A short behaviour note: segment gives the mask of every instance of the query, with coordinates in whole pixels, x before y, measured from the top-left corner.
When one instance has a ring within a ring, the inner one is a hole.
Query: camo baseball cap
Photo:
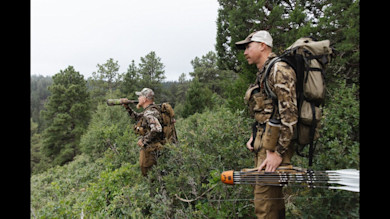
[[[250,34],[243,40],[236,42],[235,44],[238,49],[243,50],[245,49],[245,45],[251,42],[262,42],[271,47],[273,46],[273,40],[271,36],[268,31],[262,30],[258,31],[257,31]]]
[[[139,96],[144,96],[148,98],[149,99],[153,98],[154,97],[154,93],[152,89],[148,88],[143,88],[141,91],[137,92],[134,93]]]

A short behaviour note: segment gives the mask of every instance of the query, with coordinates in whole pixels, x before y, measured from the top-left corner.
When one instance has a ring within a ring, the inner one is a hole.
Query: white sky
[[[97,64],[104,64],[109,58],[113,58],[120,66],[119,74],[125,72],[133,59],[138,67],[140,57],[144,57],[154,50],[165,66],[166,81],[178,80],[181,73],[185,73],[188,79],[190,78],[188,73],[194,71],[190,62],[196,57],[200,57],[210,51],[215,51],[217,10],[219,6],[217,0],[31,0],[31,74],[40,75],[53,75],[71,65],[87,79],[92,73],[97,71]]]

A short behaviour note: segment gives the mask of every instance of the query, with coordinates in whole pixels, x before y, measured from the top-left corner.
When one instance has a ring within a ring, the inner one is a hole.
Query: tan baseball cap
[[[236,47],[241,50],[243,50],[245,49],[245,45],[251,42],[262,42],[271,47],[273,46],[273,40],[271,36],[268,31],[262,30],[251,33],[245,39],[235,43]]]
[[[138,92],[138,91],[134,93],[139,96],[144,96],[148,98],[148,99],[152,99],[154,97],[154,93],[152,89],[148,88],[143,88],[142,90]]]

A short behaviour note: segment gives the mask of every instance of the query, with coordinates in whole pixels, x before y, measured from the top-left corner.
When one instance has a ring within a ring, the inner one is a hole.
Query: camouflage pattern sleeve
[[[138,113],[134,111],[131,107],[127,105],[126,109],[129,114],[130,117],[135,120],[139,120],[143,115],[142,113]]]
[[[159,139],[160,134],[161,136],[162,130],[162,126],[157,118],[159,114],[159,112],[154,110],[147,110],[144,114],[144,118],[145,118],[150,129],[150,130],[143,138],[143,144],[146,145],[151,143]]]
[[[281,130],[277,145],[276,146],[275,151],[281,155],[286,152],[293,136],[296,128],[296,124],[298,120],[298,113],[296,91],[296,76],[294,70],[288,65],[284,62],[277,62],[273,67],[273,71],[270,72],[269,81],[270,86],[271,90],[275,93],[278,99],[278,106],[279,114],[281,122]]]

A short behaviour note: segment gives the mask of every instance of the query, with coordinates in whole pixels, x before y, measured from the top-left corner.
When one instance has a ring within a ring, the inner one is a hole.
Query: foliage
[[[40,118],[40,111],[44,109],[44,104],[50,94],[50,92],[48,88],[52,83],[52,78],[49,76],[44,77],[40,75],[39,76],[33,75],[31,76],[30,85],[31,92],[30,95],[30,112],[32,120],[32,121],[37,123],[38,125],[38,131],[40,132],[45,129],[44,119]]]
[[[322,126],[322,137],[320,138],[318,152],[318,161],[320,165],[317,164],[319,169],[348,168],[359,169],[360,162],[359,158],[360,136],[359,117],[360,119],[360,105],[358,99],[359,86],[355,84],[347,85],[345,81],[340,81],[339,86],[329,91],[329,99],[325,108],[324,109],[324,118]]]
[[[252,193],[250,187],[243,187],[236,190],[220,183],[219,175],[221,171],[238,168],[243,168],[251,165],[250,152],[243,150],[245,139],[249,136],[248,129],[250,121],[241,116],[238,112],[234,113],[223,107],[213,111],[207,111],[202,114],[195,114],[184,120],[179,120],[177,124],[178,136],[180,141],[178,145],[167,145],[159,159],[159,163],[146,178],[141,176],[136,152],[131,155],[130,151],[138,151],[137,140],[132,138],[127,138],[127,146],[118,147],[117,153],[108,148],[99,159],[84,155],[77,158],[67,165],[50,169],[44,173],[32,175],[32,208],[35,215],[50,217],[59,217],[64,215],[76,217],[82,213],[86,216],[109,217],[121,217],[126,216],[136,218],[143,215],[147,218],[163,218],[182,217],[186,215],[191,218],[207,217],[211,215],[222,216],[217,212],[225,212],[226,217],[240,215],[251,215],[251,210],[247,203],[242,203],[238,201],[224,202],[222,200],[240,196],[250,198]],[[181,202],[177,197],[200,200],[192,203]],[[122,143],[121,135],[110,138],[112,142]],[[93,138],[88,138],[84,141],[89,141],[94,144]],[[101,123],[101,129],[107,124]]]
[[[153,51],[152,51],[144,57],[141,57],[141,61],[139,64],[139,72],[141,76],[140,82],[140,87],[143,87],[141,88],[147,87],[153,89],[156,93],[160,93],[161,91],[161,83],[165,78],[165,74],[164,65],[161,61],[161,58],[157,56],[155,52]]]
[[[165,78],[165,65],[161,62],[161,58],[157,56],[155,52],[152,51],[144,57],[140,57],[140,62],[137,67],[133,59],[128,67],[127,72],[123,76],[123,81],[120,86],[121,93],[124,93],[127,98],[131,99],[136,98],[135,91],[138,91],[145,87],[153,89],[156,94],[160,94],[154,99],[159,102],[162,100],[166,101],[164,97],[160,97],[166,95],[167,90],[163,88],[162,83]]]
[[[78,217],[81,213],[82,209],[80,204],[86,197],[86,189],[89,185],[89,183],[96,179],[99,175],[98,173],[104,169],[101,161],[93,162],[85,155],[80,155],[75,157],[74,161],[62,166],[57,166],[49,169],[43,173],[35,174],[31,177],[31,209],[34,216],[41,218]]]
[[[30,136],[31,134],[30,141],[31,142],[30,149],[30,157],[31,155],[30,162],[30,169],[32,174],[42,172],[50,167],[49,162],[50,164],[50,160],[42,153],[41,154],[42,142],[42,136],[43,135],[38,132],[38,124],[34,122],[31,117],[30,126]]]
[[[118,61],[114,61],[114,58],[109,58],[106,63],[102,64],[97,64],[97,68],[98,68],[97,72],[92,72],[92,77],[88,79],[89,85],[91,88],[91,97],[95,103],[103,102],[104,100],[103,98],[107,92],[107,91],[111,92],[120,86],[120,82],[122,75],[118,72],[120,67]]]
[[[133,59],[131,63],[128,67],[127,71],[124,76],[123,81],[120,88],[123,94],[124,92],[125,96],[131,99],[135,98],[135,96],[134,92],[140,90],[140,88],[142,89],[138,83],[138,80],[139,82],[141,75],[140,77],[139,71]]]
[[[224,88],[224,82],[235,78],[234,72],[227,70],[222,70],[218,68],[217,63],[217,56],[213,51],[209,51],[208,53],[200,58],[196,57],[191,61],[194,71],[189,73],[193,78],[198,78],[199,82],[206,86],[214,93],[221,95],[225,93]]]
[[[359,83],[359,77],[360,73],[359,69],[360,53],[360,0],[348,0],[344,1],[330,0],[324,10],[324,16],[319,19],[318,25],[314,31],[318,31],[322,34],[323,38],[328,38],[333,44],[336,51],[336,56],[330,67],[330,76],[328,73],[327,79],[334,80],[342,79],[347,81],[347,84]]]
[[[93,115],[90,123],[88,129],[81,139],[80,146],[82,152],[92,157],[92,159],[96,159],[101,157],[107,149],[116,150],[120,150],[127,147],[129,139],[135,139],[136,137],[131,131],[131,121],[127,113],[122,106],[113,106],[109,107],[104,103],[98,104],[96,113]],[[121,139],[121,141],[117,140]]]
[[[185,118],[197,112],[201,113],[202,111],[208,107],[211,107],[211,97],[212,93],[210,89],[207,87],[203,87],[198,78],[195,78],[190,84],[185,98],[183,111],[181,115]]]
[[[360,152],[359,133],[359,115],[358,86],[354,85],[348,86],[345,81],[340,81],[338,87],[335,87],[328,91],[330,95],[324,108],[324,117],[322,121],[321,138],[318,140],[313,161],[313,170],[319,170],[350,169],[360,169],[360,160],[359,156]],[[359,193],[355,193],[344,191],[296,189],[291,189],[290,192],[293,201],[289,203],[289,213],[305,218],[325,218],[330,215],[336,218],[357,218],[359,215]],[[304,158],[294,156],[293,163],[298,166],[306,166],[308,161]],[[315,208],[305,205],[306,199],[300,198],[303,194],[310,201],[312,206],[322,206],[319,208]],[[307,153],[307,147],[305,152]]]
[[[46,110],[42,111],[42,114],[48,123],[48,128],[44,131],[43,136],[44,140],[42,146],[42,152],[52,161],[54,165],[63,164],[72,160],[79,152],[78,146],[80,139],[88,124],[90,116],[89,105],[89,94],[87,91],[86,82],[81,74],[75,71],[73,67],[69,66],[68,68],[53,76],[53,84],[48,88],[51,93],[51,95],[45,105]]]

